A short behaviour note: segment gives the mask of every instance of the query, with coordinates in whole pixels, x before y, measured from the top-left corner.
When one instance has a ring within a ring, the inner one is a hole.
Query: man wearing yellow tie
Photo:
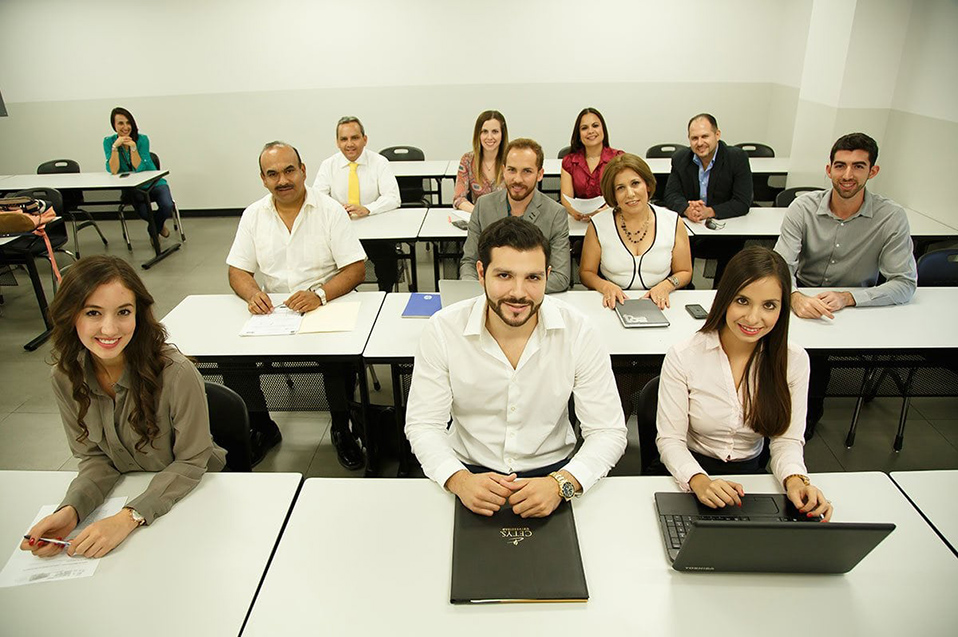
[[[340,202],[353,220],[398,208],[401,202],[399,186],[387,160],[377,153],[366,150],[367,139],[363,125],[357,117],[345,116],[338,121],[336,129],[336,143],[340,151],[327,159],[321,164],[313,188]],[[392,291],[399,280],[395,244],[381,241],[371,242],[364,241],[363,246],[374,267],[380,291]]]

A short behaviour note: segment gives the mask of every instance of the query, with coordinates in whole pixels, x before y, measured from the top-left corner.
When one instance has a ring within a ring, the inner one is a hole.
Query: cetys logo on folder
[[[637,324],[648,323],[648,318],[645,316],[635,316],[627,314],[623,314],[623,318],[627,323],[632,324]]]
[[[501,538],[507,543],[518,547],[520,542],[533,536],[533,531],[528,527],[504,527],[500,529]]]

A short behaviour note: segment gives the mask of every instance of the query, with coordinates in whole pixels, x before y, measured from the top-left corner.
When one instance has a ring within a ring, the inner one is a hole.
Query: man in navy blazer
[[[724,143],[715,118],[711,114],[701,113],[693,117],[688,124],[689,148],[682,149],[673,154],[671,162],[671,173],[666,184],[665,205],[695,223],[703,223],[709,218],[723,219],[745,215],[752,204],[753,184],[747,152]],[[694,242],[694,257],[716,259],[717,263],[714,278],[716,288],[727,263],[744,245],[744,240],[724,238],[719,240],[700,239]]]
[[[721,134],[716,119],[711,114],[703,113],[693,117],[688,124],[689,148],[679,150],[671,158],[671,173],[666,186],[665,201],[667,207],[695,222],[700,222],[710,217],[721,219],[746,215],[752,203],[753,182],[747,153],[740,148],[727,146],[720,138]]]

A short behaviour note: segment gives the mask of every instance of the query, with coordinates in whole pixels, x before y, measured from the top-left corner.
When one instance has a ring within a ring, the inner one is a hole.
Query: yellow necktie
[[[350,162],[349,165],[348,188],[348,199],[347,203],[352,204],[361,205],[359,180],[357,171],[358,165],[356,162]]]

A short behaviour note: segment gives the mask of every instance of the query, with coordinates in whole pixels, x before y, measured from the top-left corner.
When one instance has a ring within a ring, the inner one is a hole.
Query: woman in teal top
[[[139,132],[134,118],[126,108],[116,107],[111,111],[110,122],[116,134],[104,138],[103,145],[106,161],[106,170],[112,174],[157,170],[150,154],[149,140],[146,135]],[[150,201],[157,203],[158,209],[154,214],[154,220],[157,231],[164,238],[169,236],[169,231],[165,226],[165,221],[172,216],[173,202],[170,190],[165,180],[161,178],[149,193],[134,190],[132,203],[138,215],[146,221],[151,211]]]

